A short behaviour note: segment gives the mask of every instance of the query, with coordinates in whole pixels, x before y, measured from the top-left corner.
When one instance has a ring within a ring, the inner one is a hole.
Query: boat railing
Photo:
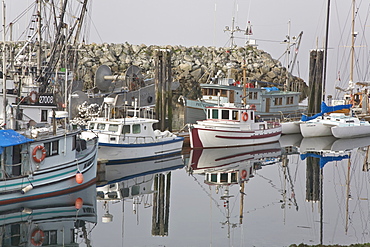
[[[275,128],[280,126],[280,122],[276,120],[277,121],[267,121],[267,127],[270,128]]]

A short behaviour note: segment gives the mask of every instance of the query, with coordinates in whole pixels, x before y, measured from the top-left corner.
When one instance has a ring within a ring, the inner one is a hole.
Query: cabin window
[[[12,163],[12,175],[17,176],[21,175],[21,167],[22,163],[21,154],[21,147],[20,145],[16,145],[14,146],[13,146]]]
[[[133,196],[141,194],[140,193],[140,186],[138,185],[133,185],[132,188],[131,195]]]
[[[231,182],[237,182],[237,177],[236,173],[231,173]]]
[[[228,183],[228,173],[223,173],[221,174],[220,175],[220,182],[226,183],[227,181]]]
[[[120,190],[123,197],[129,197],[130,196],[129,192],[129,188],[124,188]]]
[[[115,124],[110,124],[108,127],[108,131],[117,132],[118,131],[119,125]]]
[[[48,111],[46,110],[41,110],[41,122],[47,122],[48,118]]]
[[[224,119],[229,120],[229,110],[222,110],[222,119]]]
[[[20,224],[15,224],[10,226],[11,230],[11,246],[19,246],[21,242],[20,241],[20,237],[21,233],[20,228]]]
[[[135,124],[131,127],[134,127],[132,129],[132,133],[135,134],[139,134],[141,132],[141,128],[140,124]]]
[[[72,151],[76,149],[76,144],[77,146],[76,142],[77,144],[77,136],[75,135],[73,139],[72,146]]]
[[[250,111],[250,119],[253,120],[254,120],[254,112],[252,111]]]
[[[23,118],[23,109],[18,109],[16,112],[16,119],[18,120],[22,120]]]
[[[90,123],[88,128],[92,130],[95,128],[95,123]]]
[[[287,105],[292,105],[294,103],[294,99],[291,95],[290,97],[287,97],[286,102]]]
[[[52,141],[54,142],[50,142],[44,143],[44,146],[46,150],[46,155],[47,157],[57,155],[59,154],[58,149],[59,151],[59,141]]]
[[[218,109],[212,109],[212,117],[210,118],[214,119],[218,119]]]
[[[253,99],[253,92],[249,92],[248,97],[249,99]]]
[[[105,124],[103,123],[98,123],[97,129],[100,130],[105,130]]]
[[[253,92],[253,99],[257,99],[258,97],[258,93],[257,92]]]
[[[232,111],[232,120],[238,120],[238,115],[239,117],[238,111]]]
[[[221,96],[226,97],[227,97],[227,90],[221,90]]]
[[[211,174],[210,177],[210,181],[213,182],[217,182],[217,174]]]
[[[47,231],[43,231],[44,233],[44,240],[42,245],[56,245],[57,243],[57,230],[51,230]]]
[[[130,132],[130,125],[124,125],[122,129],[122,134],[129,134]]]
[[[282,98],[280,97],[278,97],[274,99],[274,104],[277,105],[282,105]]]

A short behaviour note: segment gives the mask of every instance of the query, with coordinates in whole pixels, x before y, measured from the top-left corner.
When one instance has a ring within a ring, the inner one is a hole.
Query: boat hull
[[[363,125],[357,126],[359,125],[355,125],[351,126],[336,126],[331,128],[331,131],[334,137],[335,136],[337,138],[352,138],[361,137],[370,136],[370,125]]]
[[[91,153],[84,158],[67,163],[61,163],[58,167],[54,167],[47,169],[40,169],[34,172],[32,175],[13,178],[0,181],[0,205],[17,203],[29,200],[33,200],[62,195],[78,191],[88,187],[96,183],[97,165],[97,147],[94,152]],[[79,171],[83,177],[83,181],[76,179],[76,175]]]
[[[300,122],[298,121],[294,121],[290,122],[283,122],[281,123],[282,129],[282,134],[296,134],[301,133],[300,126]]]
[[[126,163],[137,162],[154,159],[158,159],[175,155],[180,154],[182,149],[184,138],[182,137],[177,137],[173,139],[166,141],[150,143],[134,144],[121,144],[103,143],[99,143],[98,159],[102,159],[107,161],[106,165],[121,164]]]
[[[205,128],[194,124],[190,130],[190,140],[191,148],[202,148],[225,147],[243,146],[260,144],[273,142],[278,141],[281,135],[281,126],[276,127],[263,130],[242,131],[222,130],[211,128]]]
[[[307,122],[305,123],[301,123],[300,126],[300,130],[303,137],[315,137],[328,136],[332,136],[331,127],[333,126],[322,124],[324,123],[318,122]]]

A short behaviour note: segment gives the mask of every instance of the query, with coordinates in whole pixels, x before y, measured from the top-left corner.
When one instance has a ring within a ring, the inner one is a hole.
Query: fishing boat
[[[252,107],[239,108],[229,103],[222,106],[207,107],[207,119],[198,121],[196,124],[190,124],[189,126],[190,144],[191,148],[204,148],[223,147],[242,146],[251,145],[274,142],[280,138],[281,132],[281,125],[276,122],[259,121],[255,114],[255,109]]]
[[[233,62],[233,58],[231,55],[229,60],[224,67],[227,68],[227,73],[219,70],[216,75],[208,80],[207,83],[201,83],[200,86],[202,96],[198,99],[188,99],[186,95],[180,96],[185,108],[185,123],[196,123],[196,121],[206,119],[206,107],[217,106],[227,103],[231,103],[238,107],[248,102],[249,105],[253,105],[256,109],[256,114],[265,119],[280,118],[286,116],[300,116],[307,108],[300,104],[300,98],[302,93],[298,91],[289,91],[293,87],[289,85],[288,79],[292,71],[286,70],[286,81],[279,83],[275,81],[266,81],[253,79],[248,81],[245,75],[247,64],[237,64]],[[296,52],[298,50],[303,31],[293,40],[290,40],[290,34],[286,36],[287,48],[285,52],[288,62],[292,47],[296,46]],[[243,31],[239,29],[234,29],[234,18],[231,29],[227,29],[224,31],[230,31],[230,47],[226,50],[227,54],[232,54],[236,47],[234,40],[233,32]],[[233,78],[232,71],[240,71],[243,70],[243,81]],[[255,49],[252,44],[248,49]],[[293,68],[292,64],[286,67]]]
[[[110,118],[110,109],[109,105],[113,102],[114,98],[106,98],[104,103],[108,105],[105,117],[97,117],[87,122],[87,132],[95,133],[99,139],[99,150],[98,155],[99,159],[108,160],[107,165],[114,164],[121,164],[127,162],[136,162],[145,160],[156,159],[180,154],[182,149],[184,138],[176,135],[168,130],[162,131],[154,129],[153,125],[159,122],[159,121],[150,117],[137,117],[136,112],[140,110],[135,106],[133,117],[115,118]]]
[[[50,78],[50,74],[42,73],[41,59],[37,59],[39,63],[33,63],[33,60],[15,65],[15,72],[7,79],[6,57],[3,52],[3,76],[1,83],[3,90],[0,95],[1,122],[0,139],[1,168],[0,177],[0,205],[61,195],[81,190],[95,183],[96,179],[98,140],[93,133],[83,133],[77,126],[73,126],[69,123],[68,112],[60,109],[59,101],[53,92],[45,90],[52,86],[42,79]],[[67,84],[69,77],[67,72],[62,73],[55,72],[56,76]],[[42,3],[38,2],[38,6],[40,9]]]
[[[90,246],[90,235],[97,222],[96,199],[96,187],[94,184],[81,191],[56,197],[50,197],[34,200],[28,200],[23,202],[4,205],[0,205],[0,227],[1,225],[0,237],[2,246],[79,246],[80,243],[84,243]]]
[[[95,183],[96,182],[97,160],[97,138],[93,136],[82,135],[80,130],[70,131],[66,129],[53,129],[45,127],[28,130],[20,130],[16,131],[11,129],[0,130],[1,164],[0,189],[0,205],[61,195],[81,190]]]

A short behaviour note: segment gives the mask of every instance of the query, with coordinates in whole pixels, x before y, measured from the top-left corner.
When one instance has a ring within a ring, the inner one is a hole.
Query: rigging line
[[[214,202],[221,213],[226,217],[225,213],[222,211],[220,206],[218,202],[212,197],[211,193],[207,192],[200,182],[198,180],[192,173],[191,175],[198,184],[202,189],[209,197],[213,202],[214,200]]]
[[[99,32],[96,27],[94,22],[93,22],[91,14],[93,12],[91,11],[87,13],[87,16],[90,18],[88,18],[93,27],[96,32],[96,33],[99,38],[101,43],[104,43],[103,40],[100,35]]]
[[[12,23],[13,24],[19,21],[28,11],[34,7],[35,7],[36,3],[36,1],[35,1],[22,12],[9,23]],[[8,25],[7,28],[9,25],[8,23]]]

